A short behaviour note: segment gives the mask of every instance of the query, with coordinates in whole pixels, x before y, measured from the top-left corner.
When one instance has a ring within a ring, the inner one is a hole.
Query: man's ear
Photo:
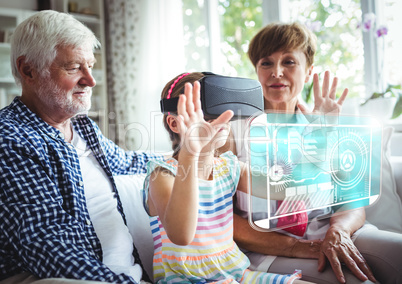
[[[313,65],[307,69],[307,74],[305,79],[305,83],[307,83],[309,81],[312,74],[313,68],[314,66]]]
[[[169,126],[172,132],[173,131],[175,133],[179,133],[178,126],[178,124],[177,117],[172,115],[168,115],[166,119],[166,121]]]
[[[18,72],[19,72],[23,82],[31,82],[37,79],[35,77],[37,73],[31,64],[27,62],[25,56],[21,56],[17,58],[17,66]]]

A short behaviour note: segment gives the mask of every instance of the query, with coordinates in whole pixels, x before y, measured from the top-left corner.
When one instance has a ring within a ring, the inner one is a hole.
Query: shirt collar
[[[64,137],[62,132],[55,128],[56,127],[51,126],[42,119],[35,113],[30,110],[20,99],[20,97],[16,97],[9,106],[9,108],[14,114],[15,119],[19,120],[23,124],[29,126],[38,131],[43,132],[54,139],[60,139],[64,141]]]

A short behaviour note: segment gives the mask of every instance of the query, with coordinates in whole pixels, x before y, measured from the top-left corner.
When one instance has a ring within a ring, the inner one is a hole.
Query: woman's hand
[[[365,260],[356,247],[350,237],[350,234],[335,226],[331,226],[327,232],[325,237],[321,245],[321,250],[318,261],[318,271],[324,271],[328,260],[339,282],[345,283],[345,279],[342,270],[342,263],[360,280],[365,281],[368,279],[374,282],[377,282]]]
[[[318,259],[321,251],[322,242],[323,241],[318,239],[316,240],[311,240],[297,239],[297,240],[295,244],[292,249],[291,256],[291,257],[300,258]]]
[[[318,73],[314,74],[313,80],[314,102],[314,108],[311,114],[330,114],[339,115],[344,101],[348,93],[348,89],[346,88],[339,99],[335,102],[336,96],[336,90],[339,78],[335,77],[330,88],[330,71],[325,71],[324,78],[321,92],[320,87]],[[304,105],[299,104],[298,107],[304,114],[308,114],[309,112]]]
[[[181,151],[184,150],[191,155],[197,156],[201,151],[215,136],[219,131],[228,126],[227,124],[233,116],[233,112],[229,110],[220,115],[220,116],[210,123],[205,121],[204,118],[200,98],[200,84],[197,80],[192,87],[191,83],[186,83],[185,86],[184,95],[180,95],[177,110],[178,108],[178,129],[182,138],[182,144]]]

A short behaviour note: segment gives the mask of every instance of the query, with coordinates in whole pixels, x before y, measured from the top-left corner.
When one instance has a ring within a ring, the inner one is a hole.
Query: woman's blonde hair
[[[249,44],[248,55],[255,68],[261,58],[264,58],[278,51],[290,51],[300,49],[304,52],[307,60],[307,69],[313,65],[315,52],[317,47],[317,38],[306,26],[296,22],[287,24],[285,23],[275,23],[269,24],[260,30],[252,39]]]
[[[161,95],[161,99],[167,99],[179,97],[179,95],[184,93],[184,86],[188,81],[192,84],[205,76],[202,72],[193,72],[191,73],[183,73],[178,75],[172,79],[167,83],[162,91]],[[171,130],[167,122],[167,118],[168,114],[164,114],[163,119],[163,123],[165,128],[168,132],[170,138],[172,142],[172,150],[174,151],[174,155],[177,154],[180,149],[180,139],[179,135]],[[169,114],[177,115],[177,113],[171,113]]]

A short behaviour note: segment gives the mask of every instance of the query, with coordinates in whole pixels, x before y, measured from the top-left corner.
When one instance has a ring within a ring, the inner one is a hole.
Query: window
[[[212,36],[209,27],[209,18],[218,16],[208,12],[208,1],[183,0],[183,21],[184,31],[185,61],[186,71],[192,72],[193,71],[209,71],[211,65],[210,61],[211,53],[210,44]]]
[[[384,23],[388,28],[389,32],[386,37],[382,38],[383,42],[380,42],[380,52],[382,47],[383,48],[382,52],[384,53],[384,71],[385,83],[394,84],[402,84],[402,57],[401,53],[402,47],[402,39],[399,32],[402,25],[402,18],[400,14],[402,10],[402,2],[397,0],[386,0],[383,7],[384,9],[383,13],[384,15]]]
[[[183,16],[186,63],[186,67],[188,71],[210,71],[231,76],[239,76],[252,78],[256,76],[252,65],[249,61],[247,55],[247,50],[249,41],[252,37],[262,26],[262,0],[245,0],[241,1],[235,0],[183,0]]]
[[[378,75],[383,65],[387,71],[387,79],[402,82],[402,71],[397,67],[402,65],[402,56],[396,52],[402,47],[402,40],[392,30],[398,30],[401,20],[397,13],[402,9],[402,2],[395,0],[363,0],[249,0],[183,0],[185,48],[187,61],[186,66],[187,70],[207,70],[227,75],[256,78],[255,72],[246,54],[249,41],[256,32],[266,24],[273,21],[299,21],[311,27],[318,37],[318,50],[316,55],[314,71],[318,73],[329,70],[340,78],[340,90],[346,87],[350,89],[349,97],[367,97],[381,85]],[[390,31],[383,48],[379,48],[381,40],[372,39],[372,35],[366,34],[358,27],[364,14],[373,12],[378,16],[377,23],[386,21]],[[384,63],[380,64],[380,60],[385,49],[393,48],[393,52],[385,52]]]
[[[332,1],[326,0],[322,1],[314,0],[288,0],[287,17],[286,21],[298,21],[307,25],[317,36],[317,50],[314,65],[314,72],[321,74],[326,70],[329,70],[339,78],[339,93],[348,86],[349,92],[349,97],[355,97],[364,96],[365,89],[364,82],[364,53],[362,35],[362,31],[357,28],[361,20],[361,15],[360,0],[344,0]]]

